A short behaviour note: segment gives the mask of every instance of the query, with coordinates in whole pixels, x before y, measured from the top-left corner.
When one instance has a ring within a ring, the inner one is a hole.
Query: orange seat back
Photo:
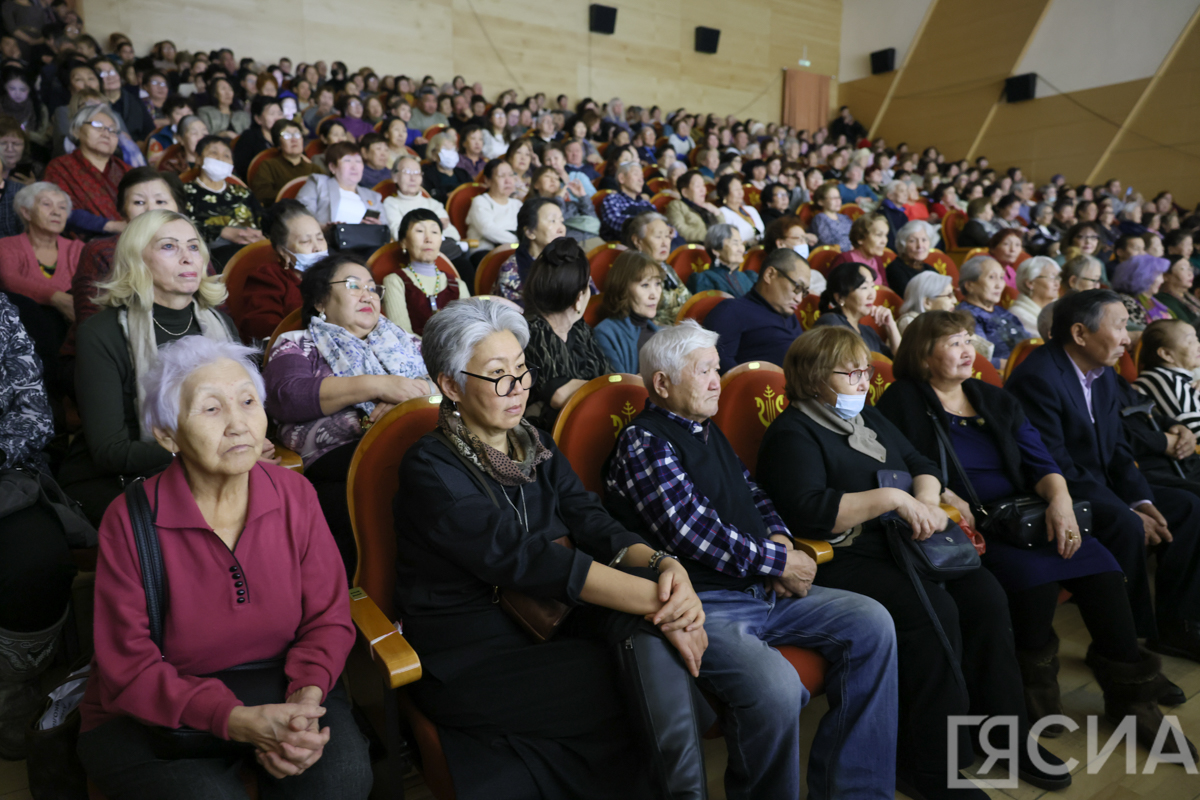
[[[808,260],[810,268],[816,270],[826,277],[832,268],[832,263],[841,253],[840,247],[833,245],[824,245],[811,249]]]
[[[873,373],[867,394],[867,404],[875,407],[884,392],[895,380],[893,372],[892,361],[881,354],[873,352],[871,356],[872,360]]]
[[[445,125],[432,125],[423,132],[423,137],[428,141],[434,136],[446,130],[447,126]]]
[[[476,271],[473,290],[475,295],[489,294],[493,293],[497,283],[500,270],[505,262],[517,248],[517,242],[496,247],[483,258]]]
[[[589,327],[594,328],[604,319],[603,300],[603,292],[590,297],[584,312],[584,321]]]
[[[965,226],[968,220],[967,215],[962,210],[950,210],[941,222],[941,229],[943,244],[947,250],[958,249],[957,236]]]
[[[761,191],[747,182],[744,186],[744,204],[758,208],[761,198]]]
[[[591,199],[595,210],[598,216],[601,205],[604,198],[611,194],[612,190],[603,189],[596,192]]]
[[[591,279],[601,291],[603,291],[608,273],[613,263],[620,254],[628,249],[625,245],[615,242],[609,242],[593,248],[587,255],[590,269]]]
[[[272,352],[273,346],[281,334],[292,331],[300,330],[301,326],[301,309],[294,309],[285,316],[276,327],[269,338],[263,356],[262,365],[264,368]]]
[[[447,215],[452,225],[465,237],[467,229],[467,218],[473,199],[487,190],[481,183],[468,183],[455,188],[449,195],[446,202]]]
[[[987,358],[977,352],[973,367],[972,377],[983,381],[997,387],[1003,387],[1003,380],[1000,374]]]
[[[723,375],[718,410],[711,419],[725,435],[752,477],[756,474],[759,446],[767,428],[787,406],[786,385],[782,368],[772,363],[755,361],[739,365]]]
[[[305,148],[305,155],[311,158],[324,152],[326,146],[324,142],[317,138],[308,143]]]
[[[409,263],[408,254],[401,249],[401,242],[389,242],[378,249],[367,259],[367,266],[377,284],[381,284],[386,276],[398,272]],[[439,253],[435,262],[438,269],[446,273],[452,279],[457,281],[460,277],[457,270],[444,254]]]
[[[252,160],[247,170],[246,179],[247,183],[251,182],[254,178],[261,165],[267,160],[280,155],[280,150],[276,147],[269,147],[256,155]]]
[[[803,330],[807,331],[812,329],[820,315],[819,304],[819,296],[808,293],[798,305],[794,313],[797,318],[800,322]]]
[[[718,304],[726,299],[731,299],[733,295],[717,290],[706,290],[691,296],[677,312],[676,323],[681,322],[685,319],[692,319],[702,325],[708,313]]]
[[[669,194],[660,190],[651,198],[651,203],[659,213],[665,214],[666,209],[670,202],[676,198]]]
[[[842,205],[839,210],[839,213],[846,216],[852,220],[855,220],[865,212],[859,205],[852,203]]]
[[[303,176],[292,179],[282,186],[276,196],[275,202],[279,202],[285,199],[295,199],[307,180],[307,176]]]
[[[1000,306],[1007,309],[1014,303],[1018,296],[1017,290],[1005,284],[1000,300]]]
[[[986,247],[977,247],[967,250],[964,256],[964,263],[968,260],[978,255],[990,256],[990,250]]]
[[[711,260],[707,252],[701,244],[686,244],[677,248],[668,255],[666,263],[674,269],[681,282],[686,284],[693,273],[706,270],[711,264]]]
[[[385,199],[396,195],[399,190],[394,180],[389,178],[379,182],[373,187],[373,191],[377,192]]]
[[[740,267],[740,271],[750,271],[756,273],[760,272],[762,264],[765,259],[766,253],[765,249],[760,245],[747,251]]]
[[[1119,374],[1127,381],[1131,383],[1137,380],[1138,374],[1138,369],[1129,351],[1124,351],[1121,356],[1117,366]]]
[[[560,412],[554,427],[553,438],[587,490],[602,495],[603,485],[602,465],[613,450],[617,436],[632,419],[643,410],[648,394],[639,376],[617,373],[598,377],[588,382],[573,395]]]
[[[674,188],[666,178],[661,176],[648,178],[646,185],[647,190],[653,194],[658,194]]]
[[[807,229],[816,213],[815,207],[811,203],[807,202],[800,205],[797,211],[797,215],[801,221],[802,225]]]
[[[359,556],[354,585],[365,590],[389,619],[394,619],[393,594],[395,583],[396,538],[392,502],[399,487],[398,467],[408,449],[419,439],[436,428],[441,399],[440,395],[414,398],[398,405],[378,420],[361,438],[352,459],[347,478],[347,502]]]
[[[243,292],[248,277],[254,272],[264,266],[277,261],[277,256],[269,240],[265,239],[242,247],[228,261],[222,274],[222,279],[228,293],[226,308],[235,325],[240,327],[245,310]]]
[[[1013,349],[1008,359],[1005,364],[1002,375],[1003,380],[1007,381],[1012,372],[1038,347],[1045,343],[1041,338],[1031,338],[1019,342]]]
[[[892,312],[894,317],[898,317],[900,308],[903,303],[902,299],[896,292],[885,286],[877,286],[876,293],[875,305],[887,307]]]
[[[951,277],[953,286],[957,287],[959,279],[959,271],[958,266],[953,260],[943,252],[936,249],[932,249],[924,262],[936,269],[940,273]]]

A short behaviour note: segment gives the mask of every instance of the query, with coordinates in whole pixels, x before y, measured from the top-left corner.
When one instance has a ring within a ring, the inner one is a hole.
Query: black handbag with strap
[[[154,514],[146,494],[142,479],[138,479],[125,488],[128,510],[141,568],[142,579],[146,597],[150,637],[159,650],[163,652],[163,633],[166,610],[166,576]],[[285,702],[288,682],[284,667],[286,658],[281,657],[246,663],[212,674],[196,676],[221,680],[245,706],[252,706]],[[222,739],[209,732],[185,726],[174,728],[150,725],[152,748],[156,757],[164,759],[232,757],[247,755],[254,751],[252,745]]]

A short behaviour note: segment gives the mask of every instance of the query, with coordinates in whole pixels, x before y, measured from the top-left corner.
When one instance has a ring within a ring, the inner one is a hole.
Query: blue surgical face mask
[[[866,394],[853,394],[851,395],[838,393],[836,402],[832,409],[837,415],[845,420],[850,420],[859,415],[865,406],[866,398]]]
[[[303,272],[315,264],[329,255],[327,251],[300,254],[287,250],[288,253],[294,260],[293,268],[298,271]]]

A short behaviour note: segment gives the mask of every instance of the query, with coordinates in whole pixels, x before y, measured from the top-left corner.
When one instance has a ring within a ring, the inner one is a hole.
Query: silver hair
[[[988,255],[977,255],[967,260],[962,266],[959,271],[959,286],[966,282],[973,282],[979,280],[985,266],[989,262],[999,263],[992,256]]]
[[[629,222],[628,232],[631,237],[635,236],[640,239],[644,238],[648,227],[653,222],[658,221],[663,223],[670,227],[670,221],[662,214],[655,211],[653,212],[645,212],[638,215]]]
[[[176,127],[175,139],[180,140],[194,124],[204,122],[199,116],[193,115],[187,115],[180,120]]]
[[[118,115],[114,112],[110,105],[106,103],[93,105],[85,106],[79,109],[71,120],[69,128],[69,134],[71,141],[78,143],[81,127],[102,114],[108,116],[119,130],[121,126]]]
[[[654,334],[639,351],[639,371],[647,389],[653,389],[653,375],[659,372],[664,372],[672,384],[679,384],[688,355],[697,349],[715,347],[719,337],[717,333],[703,328],[694,320],[686,319],[677,325],[663,328]]]
[[[891,182],[885,187],[884,194],[885,198],[890,196],[896,188],[903,187],[907,193],[908,183],[902,179],[896,179]]]
[[[48,191],[60,194],[67,200],[67,214],[71,212],[73,205],[69,194],[54,183],[45,181],[39,181],[26,186],[17,192],[13,200],[13,205],[16,210],[30,211],[36,202],[39,195]]]
[[[507,304],[479,298],[469,298],[452,302],[432,317],[426,326],[422,339],[422,353],[430,378],[436,382],[443,374],[449,377],[464,391],[467,377],[463,374],[478,344],[489,335],[503,331],[512,332],[522,349],[526,347],[530,337],[528,324],[520,313]]]
[[[1015,280],[1019,293],[1029,295],[1026,285],[1041,275],[1044,270],[1052,268],[1056,272],[1061,272],[1057,263],[1052,259],[1046,256],[1034,256],[1023,261],[1017,268]]]
[[[933,226],[921,220],[912,220],[905,224],[896,232],[895,237],[896,245],[898,251],[902,251],[906,246],[908,239],[919,230],[924,230],[929,241],[931,248],[935,240],[934,237]]]
[[[906,286],[904,300],[899,312],[901,316],[909,312],[923,313],[929,310],[927,302],[945,293],[946,289],[952,285],[952,280],[949,275],[944,275],[936,271],[927,269],[922,271],[912,278]]]
[[[617,174],[619,175],[635,168],[641,171],[643,168],[639,160],[634,160],[625,162],[618,165],[617,170]]]
[[[1093,265],[1097,265],[1101,268],[1099,273],[1103,276],[1103,265],[1101,261],[1093,256],[1081,254],[1067,260],[1062,268],[1062,278],[1064,282],[1069,282],[1069,277],[1074,277],[1078,278],[1084,270]]]
[[[704,241],[704,247],[711,259],[715,260],[717,254],[723,247],[726,241],[737,229],[732,225],[727,223],[718,223],[709,227],[706,233]]]
[[[142,410],[143,429],[147,431],[162,430],[173,434],[177,433],[183,384],[196,370],[226,359],[234,361],[243,367],[253,384],[261,405],[265,399],[265,385],[254,360],[259,351],[234,342],[220,341],[197,335],[183,337],[162,347],[158,352],[157,361],[141,378],[145,394]]]

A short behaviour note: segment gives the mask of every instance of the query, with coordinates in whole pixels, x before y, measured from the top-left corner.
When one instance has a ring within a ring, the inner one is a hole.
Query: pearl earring
[[[321,312],[320,312],[318,316],[321,321],[326,321],[327,319],[326,313],[323,311]]]

